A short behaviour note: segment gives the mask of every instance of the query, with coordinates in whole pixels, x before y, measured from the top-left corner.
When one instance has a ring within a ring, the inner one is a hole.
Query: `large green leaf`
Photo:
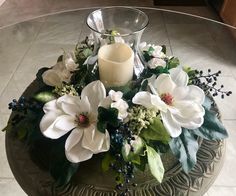
[[[195,166],[197,160],[196,156],[199,146],[198,147],[197,137],[195,136],[190,132],[186,129],[184,129],[183,128],[182,133],[179,137],[175,138],[172,139],[169,143],[169,145],[173,153],[178,159],[182,165],[183,170],[187,173]]]
[[[164,169],[162,161],[160,156],[152,147],[148,146],[146,146],[148,162],[149,167],[152,174],[157,180],[157,181],[161,183],[163,179],[164,175]]]
[[[143,129],[141,133],[141,137],[145,138],[147,140],[151,140],[160,141],[164,143],[168,143],[170,139],[170,137],[164,126],[159,117],[155,117],[157,118],[154,118],[152,123],[145,129]]]
[[[204,121],[203,125],[199,128],[195,130],[193,130],[193,133],[205,139],[209,140],[213,140],[224,139],[228,137],[228,134],[225,128],[220,121],[217,116],[215,112],[212,111],[205,108],[205,112]]]

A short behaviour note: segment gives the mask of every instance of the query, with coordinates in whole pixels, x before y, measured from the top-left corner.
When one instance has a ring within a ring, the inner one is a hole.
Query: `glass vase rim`
[[[131,35],[136,34],[143,31],[148,25],[149,23],[149,18],[147,14],[143,11],[139,9],[133,7],[125,6],[106,6],[108,7],[103,7],[95,10],[89,13],[86,20],[86,25],[87,23],[88,28],[97,33],[103,35],[108,36],[119,37],[123,37]],[[142,14],[144,17],[145,15],[146,21],[145,25],[139,29],[130,33],[116,35],[112,35],[108,33],[106,33],[99,31],[92,27],[88,24],[88,20],[89,16],[90,16],[97,12],[102,10],[115,9],[120,9],[118,8],[124,9],[128,9],[134,11],[135,11]]]

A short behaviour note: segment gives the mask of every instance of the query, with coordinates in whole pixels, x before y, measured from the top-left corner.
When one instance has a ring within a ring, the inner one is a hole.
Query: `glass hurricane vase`
[[[94,46],[93,56],[97,56],[99,48],[104,45],[116,43],[124,43],[128,45],[133,51],[134,57],[133,59],[134,63],[134,67],[133,72],[138,78],[144,67],[144,62],[141,54],[139,50],[139,45],[142,34],[147,25],[149,21],[148,17],[145,13],[140,10],[134,8],[126,7],[107,7],[96,10],[89,14],[87,18],[87,24],[91,31],[93,35],[95,41]]]

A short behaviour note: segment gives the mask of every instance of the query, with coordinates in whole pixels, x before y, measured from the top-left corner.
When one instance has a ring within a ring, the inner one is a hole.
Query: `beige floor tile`
[[[236,135],[236,120],[230,121],[226,121],[226,119],[223,123],[227,130],[229,134],[229,138],[226,141],[226,155],[224,164],[219,176],[217,178],[215,182],[214,181],[214,185],[219,186],[226,186],[231,187],[235,186],[236,188],[236,177],[235,179],[236,173],[236,145],[235,141]]]
[[[81,22],[79,20],[78,23],[72,22],[47,22],[45,23],[37,37],[36,42],[37,43],[43,43],[62,44],[74,44],[78,39],[80,31]]]
[[[211,196],[235,196],[236,194],[236,188],[219,186],[214,186],[210,188],[208,192],[208,195]]]
[[[0,82],[1,80],[0,85],[0,96],[1,94],[9,81],[12,75],[12,73],[8,73],[4,74],[5,73],[0,73]]]
[[[25,56],[18,68],[16,72],[24,73],[28,73],[33,77],[37,72],[39,68],[45,67],[49,67],[54,66],[56,62],[58,57],[63,54],[63,50],[68,51],[73,51],[75,47],[76,43],[75,41],[74,43],[70,45],[64,44],[53,44],[41,43],[37,43],[33,44],[31,48]]]
[[[0,177],[0,195],[9,196],[26,196],[26,193],[25,193],[14,179],[1,179]]]
[[[166,24],[166,26],[170,41],[171,45],[175,45],[178,46],[184,44],[192,45],[201,46],[207,45],[214,44],[214,40],[212,38],[210,33],[206,31],[206,27],[208,27],[204,24],[194,24],[194,22],[190,24]]]
[[[16,25],[0,30],[1,35],[0,40],[0,58],[1,60],[0,73],[13,73],[18,65],[22,59],[24,55],[30,46],[31,43],[35,38],[42,24],[41,22],[35,21],[33,22],[26,22]]]
[[[171,45],[171,47],[173,51],[173,55],[179,58],[182,66],[190,66],[199,69],[201,69],[206,72],[209,68],[216,72],[220,70],[222,71],[222,76],[233,76],[232,73],[231,67],[228,61],[218,48],[217,45],[204,45],[206,46],[200,45],[198,46],[194,45],[183,44],[179,45]]]

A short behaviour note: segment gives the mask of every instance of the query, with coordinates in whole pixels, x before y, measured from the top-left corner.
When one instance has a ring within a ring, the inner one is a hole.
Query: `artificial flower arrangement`
[[[197,160],[196,155],[199,147],[198,139],[203,138],[209,140],[219,140],[227,137],[227,133],[212,106],[214,102],[211,95],[229,96],[232,92],[223,90],[223,86],[217,88],[216,82],[220,72],[212,73],[209,69],[207,74],[193,69],[181,67],[178,58],[166,56],[166,46],[162,46],[140,43],[140,49],[147,65],[138,78],[134,76],[132,81],[121,87],[105,88],[104,84],[99,80],[99,73],[97,62],[93,64],[87,64],[88,59],[92,54],[94,47],[92,38],[87,38],[77,45],[74,52],[68,53],[64,52],[58,59],[57,63],[51,68],[43,68],[38,72],[36,80],[40,83],[38,92],[28,97],[20,97],[19,100],[13,100],[8,106],[14,112],[5,130],[11,130],[15,135],[29,146],[29,151],[41,158],[44,157],[49,163],[45,168],[49,170],[57,183],[61,185],[68,183],[76,172],[80,163],[88,160],[100,153],[102,154],[103,158],[100,164],[104,171],[113,170],[117,184],[116,188],[124,193],[128,192],[127,185],[137,186],[131,182],[136,170],[144,171],[147,167],[160,184],[165,173],[161,157],[163,153],[170,151],[176,156],[185,172],[189,172],[194,166]]]

